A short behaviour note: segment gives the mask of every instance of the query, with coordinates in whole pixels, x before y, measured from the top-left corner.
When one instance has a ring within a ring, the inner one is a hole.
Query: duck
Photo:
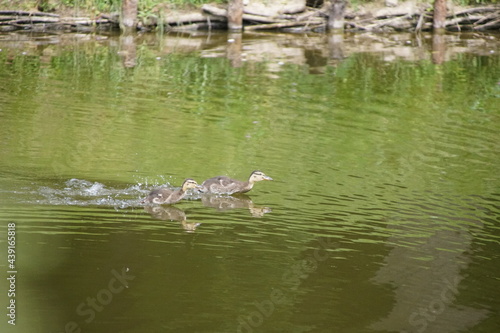
[[[203,193],[230,194],[245,193],[250,191],[253,187],[256,182],[265,180],[270,181],[274,180],[272,178],[266,175],[262,171],[256,170],[250,174],[248,181],[242,181],[230,178],[226,176],[218,176],[205,180],[201,185],[201,189],[198,190]]]
[[[142,203],[165,204],[173,204],[179,201],[184,198],[188,189],[199,188],[200,186],[194,179],[188,178],[184,180],[184,181],[180,189],[174,190],[167,188],[159,188],[151,191],[147,197],[140,202]]]

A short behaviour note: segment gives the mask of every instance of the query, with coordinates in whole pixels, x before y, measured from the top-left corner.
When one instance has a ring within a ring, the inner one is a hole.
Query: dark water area
[[[311,35],[194,33],[178,35],[113,36],[84,34],[40,35],[0,34],[0,245],[0,302],[4,311],[0,332],[460,332],[495,332],[500,328],[498,299],[500,244],[500,77],[499,36],[455,34],[441,37],[408,34],[327,36]],[[237,196],[189,194],[175,205],[145,205],[140,202],[154,187],[163,186],[178,188],[188,176],[199,182],[220,174],[243,180],[258,168],[275,180],[257,183],[250,192]]]

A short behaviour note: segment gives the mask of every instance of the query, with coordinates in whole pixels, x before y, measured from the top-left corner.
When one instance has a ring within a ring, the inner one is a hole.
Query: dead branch
[[[207,13],[217,16],[227,17],[227,10],[222,8],[217,7],[212,5],[207,4],[203,4],[205,5],[202,5],[201,10]]]
[[[227,22],[213,22],[209,24],[207,23],[200,23],[194,24],[189,26],[189,29],[183,29],[183,26],[174,27],[170,28],[174,31],[178,32],[189,31],[206,30],[219,29],[219,30],[227,28]]]
[[[276,19],[272,17],[263,15],[249,14],[243,13],[243,20],[245,21],[265,23],[281,23],[288,22],[288,20],[282,19]],[[206,4],[201,7],[203,11],[212,15],[220,17],[225,19],[227,16],[227,10],[214,6]]]
[[[496,7],[493,6],[489,7],[478,7],[466,9],[449,15],[447,17],[461,16],[464,15],[468,14],[485,13],[498,11],[498,6]]]
[[[76,18],[70,17],[72,18],[63,18],[61,19],[61,23],[65,25],[77,26],[79,25],[86,26],[90,26],[104,24],[109,24],[114,23],[106,19],[98,19],[94,20],[87,18]]]
[[[263,30],[271,30],[285,28],[300,26],[304,26],[304,22],[295,21],[295,22],[272,23],[268,24],[252,25],[244,27],[246,31]],[[325,21],[321,20],[314,20],[308,21],[308,25],[323,25]]]
[[[26,24],[47,23],[57,23],[59,22],[59,18],[55,17],[45,17],[42,16],[38,17],[31,17],[15,19],[14,19],[6,21],[1,20],[0,25],[13,25]]]
[[[59,15],[57,14],[48,13],[40,12],[17,11],[13,10],[0,10],[0,15],[13,16],[42,16],[55,17],[59,17]]]
[[[363,31],[369,30],[364,26],[363,26],[353,21],[347,21],[344,23],[348,26],[351,26],[358,30],[365,30]]]
[[[460,25],[465,24],[471,24],[476,21],[480,20],[483,17],[480,15],[466,15],[468,16],[456,17],[455,18],[448,20],[446,20],[446,26]]]
[[[486,21],[487,21],[500,17],[500,11],[494,13],[493,14],[487,15],[482,18],[474,23],[476,25],[478,25]]]
[[[290,22],[289,20],[279,19],[275,19],[271,17],[252,14],[243,14],[243,20],[246,21],[254,22],[267,23],[283,23]]]
[[[474,30],[485,30],[485,28],[493,28],[500,27],[500,18],[497,19],[484,24],[480,25],[474,27]]]
[[[208,14],[198,13],[190,13],[186,14],[170,15],[164,19],[163,23],[169,25],[183,25],[195,23],[199,23],[211,21],[221,21],[226,19],[217,16]]]
[[[384,26],[386,26],[395,23],[395,22],[403,20],[407,18],[407,16],[399,16],[395,17],[392,17],[387,19],[381,20],[377,20],[376,23],[370,24],[372,25],[365,26],[365,29],[369,31],[376,29],[378,29]]]
[[[417,23],[417,25],[415,29],[416,32],[417,30],[417,32],[421,31],[423,23],[424,23],[424,17],[425,13],[421,13],[421,14]]]

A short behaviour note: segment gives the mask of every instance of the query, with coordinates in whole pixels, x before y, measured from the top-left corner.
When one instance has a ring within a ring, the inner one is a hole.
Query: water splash
[[[140,183],[124,188],[116,188],[107,186],[99,182],[93,182],[74,178],[65,182],[62,187],[53,186],[55,187],[41,186],[37,192],[42,197],[34,201],[38,204],[63,205],[90,206],[88,205],[109,206],[121,209],[136,206],[140,206],[140,201],[149,191],[148,186]]]
[[[42,186],[35,190],[30,190],[30,196],[32,199],[25,202],[30,203],[53,205],[95,206],[110,206],[118,209],[122,209],[130,207],[140,207],[144,206],[140,201],[154,188],[164,186],[171,187],[168,181],[166,184],[152,183],[148,181],[140,182],[127,186],[129,187],[122,188],[107,186],[99,182],[94,182],[86,180],[73,178],[68,180],[59,186],[55,184],[52,186]],[[200,198],[195,194],[189,193],[185,199],[192,200],[196,200]]]

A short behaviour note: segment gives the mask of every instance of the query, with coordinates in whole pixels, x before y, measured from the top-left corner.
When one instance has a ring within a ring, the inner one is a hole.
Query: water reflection
[[[228,60],[229,60],[232,67],[241,67],[243,62],[242,47],[242,33],[231,33],[228,35],[227,56]]]
[[[254,204],[249,196],[242,194],[233,196],[208,194],[198,195],[199,196],[191,194],[190,197],[191,201],[201,199],[202,206],[213,208],[218,212],[223,212],[238,209],[248,209],[252,217],[260,218],[273,211],[268,207]],[[144,205],[144,211],[151,215],[152,218],[165,221],[167,220],[180,222],[183,229],[188,232],[194,232],[201,223],[197,222],[190,222],[185,211],[177,207],[166,205]]]
[[[244,34],[236,50],[228,50],[228,34],[146,35],[133,40],[82,34],[54,36],[55,44],[42,39],[5,42],[10,36],[1,36],[0,77],[9,84],[1,87],[0,218],[18,223],[25,286],[19,302],[30,306],[23,317],[37,331],[56,331],[75,316],[74,308],[89,296],[94,297],[108,280],[111,268],[128,267],[138,274],[130,293],[122,293],[87,330],[94,332],[123,331],[135,325],[137,332],[178,331],[234,332],[241,316],[256,331],[330,331],[333,326],[356,332],[406,331],[445,332],[479,324],[477,330],[490,331],[494,319],[481,320],[496,306],[498,210],[498,57],[465,56],[450,60],[456,52],[485,52],[491,43],[479,38],[471,49],[469,36],[445,35],[447,49],[442,67],[431,63],[431,36],[361,34],[328,41],[324,35],[295,36],[284,34]],[[145,206],[138,202],[154,187],[176,183],[188,175],[199,176],[222,170],[231,175],[250,166],[261,167],[284,180],[245,196],[193,196],[175,206]],[[54,286],[59,290],[41,314]],[[273,297],[279,288],[286,299]],[[137,58],[119,58],[136,52]],[[48,277],[40,284],[40,272]],[[399,60],[429,60],[414,63]]]
[[[114,36],[110,35],[66,34],[52,34],[48,37],[40,36],[30,38],[19,32],[10,34],[0,35],[0,48],[12,51],[18,49],[25,55],[37,55],[44,58],[45,64],[67,45],[77,43],[82,46],[95,44],[106,45],[115,50],[122,58],[122,63],[125,68],[136,67],[138,54],[137,45],[147,45],[153,48],[157,59],[172,54],[187,54],[199,51],[202,57],[228,58],[232,67],[241,67],[244,62],[265,62],[270,72],[281,72],[283,64],[310,65],[313,73],[324,73],[327,66],[336,66],[341,60],[360,52],[366,53],[381,54],[387,62],[402,59],[409,61],[432,60],[436,65],[449,60],[459,53],[471,53],[481,55],[491,55],[498,47],[497,39],[486,34],[480,36],[472,34],[447,34],[435,35],[427,33],[417,34],[405,33],[384,35],[367,33],[361,34],[312,34],[307,36],[279,33],[254,32],[241,34],[230,34],[219,32],[188,32],[176,34],[168,34],[160,38],[155,34]],[[57,50],[53,50],[54,45],[63,46]]]
[[[145,206],[144,210],[148,213],[155,219],[162,220],[167,221],[165,220],[176,221],[181,222],[181,225],[184,230],[188,232],[194,232],[201,223],[192,222],[188,222],[187,219],[186,213],[182,210],[176,207],[172,206]]]
[[[438,65],[443,63],[445,61],[446,51],[446,39],[444,34],[440,33],[434,33],[432,36],[432,59],[433,63]]]
[[[214,195],[206,194],[201,196],[201,200],[204,206],[209,207],[215,208],[219,211],[225,211],[235,209],[248,209],[250,213],[253,217],[261,217],[268,213],[272,212],[271,208],[264,206],[255,205],[251,199],[246,195],[230,196]]]
[[[461,295],[461,286],[465,277],[464,273],[471,261],[470,255],[474,229],[483,226],[479,219],[463,217],[475,215],[461,201],[460,205],[448,198],[434,195],[432,203],[423,204],[426,200],[421,197],[419,208],[428,212],[429,218],[415,217],[411,219],[408,215],[401,220],[389,221],[389,230],[392,235],[387,242],[394,245],[384,259],[384,264],[375,275],[373,281],[380,284],[390,284],[393,288],[394,304],[390,313],[371,326],[376,331],[421,332],[456,332],[466,327],[473,327],[488,316],[490,312],[469,306],[459,306],[458,301]]]
[[[122,57],[123,65],[126,68],[132,68],[136,66],[137,49],[134,35],[126,34],[119,37],[120,44],[119,42],[120,48],[119,53]]]
[[[328,47],[330,51],[330,58],[336,60],[341,60],[345,57],[344,54],[343,46],[344,42],[344,35],[342,34],[331,34],[329,35],[328,36]]]

